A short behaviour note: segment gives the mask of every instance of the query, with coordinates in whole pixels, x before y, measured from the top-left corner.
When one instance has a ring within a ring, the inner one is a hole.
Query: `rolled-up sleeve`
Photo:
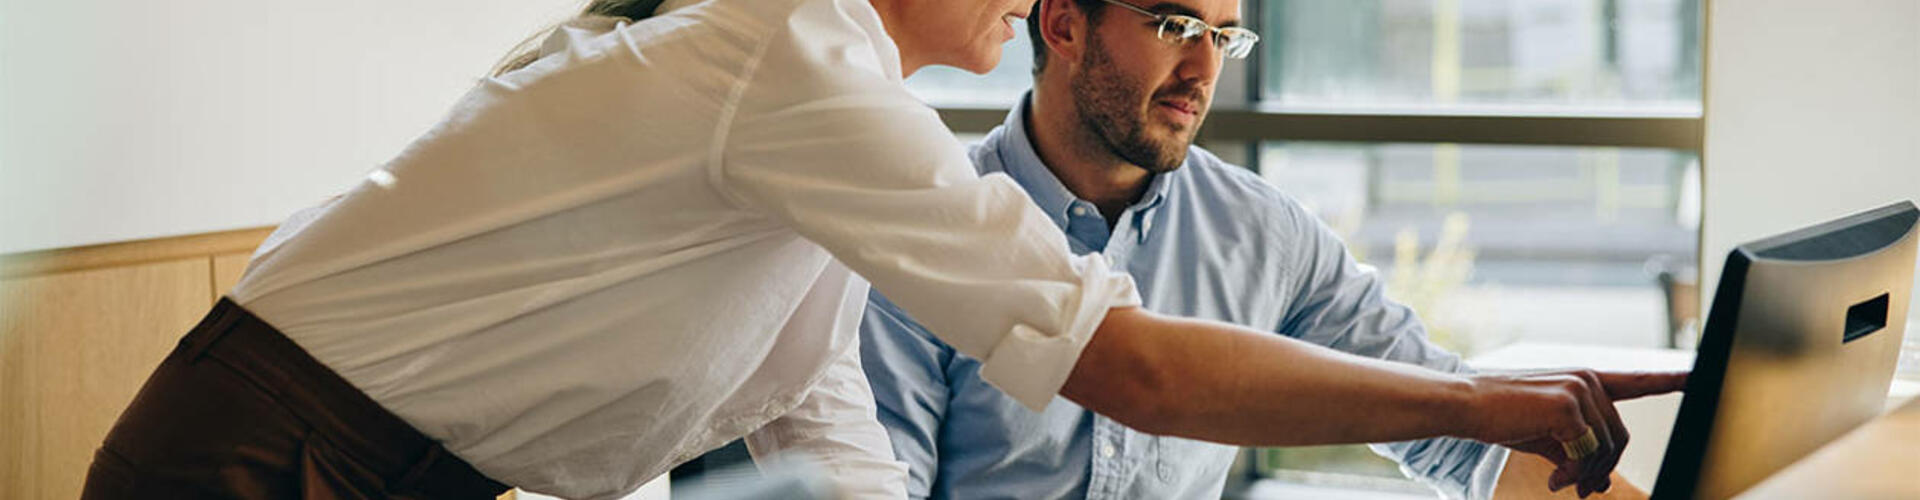
[[[1009,178],[977,175],[961,146],[932,110],[908,94],[886,60],[894,52],[870,31],[881,29],[877,17],[839,2],[810,2],[789,19],[788,32],[769,41],[723,122],[722,139],[710,172],[714,186],[745,209],[764,214],[822,247],[865,278],[940,339],[983,362],[982,377],[1036,412],[1053,399],[1108,308],[1140,304],[1130,276],[1114,271],[1100,255],[1073,257],[1063,236]]]

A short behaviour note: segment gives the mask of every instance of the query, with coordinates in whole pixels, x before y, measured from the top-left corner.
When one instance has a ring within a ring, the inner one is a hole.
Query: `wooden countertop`
[[[1875,499],[1920,499],[1920,398],[1913,398],[1897,409],[1863,425],[1757,485],[1738,497],[1744,499],[1803,499],[1818,498]]]

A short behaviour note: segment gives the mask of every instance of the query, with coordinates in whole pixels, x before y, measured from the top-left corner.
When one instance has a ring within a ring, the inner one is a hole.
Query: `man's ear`
[[[1086,13],[1080,10],[1075,0],[1039,0],[1041,6],[1038,19],[1029,21],[1040,23],[1040,35],[1045,41],[1049,51],[1047,57],[1049,66],[1062,64],[1066,61],[1079,61],[1086,45],[1087,33]]]

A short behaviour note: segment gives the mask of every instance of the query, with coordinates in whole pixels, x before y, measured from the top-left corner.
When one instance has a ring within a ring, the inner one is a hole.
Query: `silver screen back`
[[[1655,499],[1729,498],[1877,415],[1882,410],[1902,344],[1915,272],[1916,242],[1920,240],[1920,211],[1910,202],[1903,202],[1739,246],[1729,254],[1701,340],[1694,367],[1653,493]]]

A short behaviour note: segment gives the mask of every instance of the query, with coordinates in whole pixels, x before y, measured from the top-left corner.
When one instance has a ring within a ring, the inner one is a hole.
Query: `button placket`
[[[1070,238],[1086,245],[1093,251],[1105,251],[1112,232],[1107,228],[1105,220],[1083,202],[1076,202],[1070,210],[1066,226],[1063,230]]]
[[[1123,479],[1126,473],[1122,456],[1125,450],[1120,447],[1124,444],[1119,441],[1124,436],[1117,435],[1114,428],[1110,427],[1104,419],[1096,416],[1093,425],[1093,471],[1088,490],[1090,497],[1108,497],[1120,494],[1120,489],[1125,483]]]

